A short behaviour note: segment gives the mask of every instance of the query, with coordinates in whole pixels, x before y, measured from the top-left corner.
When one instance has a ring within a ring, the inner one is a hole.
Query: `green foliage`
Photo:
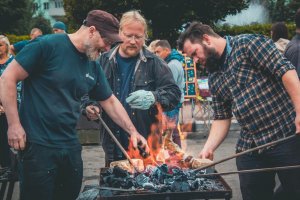
[[[165,1],[157,0],[128,0],[124,1],[112,0],[64,0],[64,6],[68,23],[72,28],[79,27],[89,11],[95,9],[100,9],[108,11],[120,19],[122,13],[132,9],[141,10],[142,13],[148,21],[151,31],[151,39],[168,39],[171,44],[174,45],[176,40],[183,25],[194,20],[201,21],[205,23],[211,24],[225,18],[229,14],[235,14],[248,7],[249,3],[249,0],[229,0],[225,1],[205,0],[163,0]]]
[[[8,38],[11,44],[13,44],[20,41],[25,40],[30,40],[30,36],[28,35],[21,35],[19,36],[11,34],[9,34],[5,36],[9,37]]]
[[[88,12],[95,9],[99,9],[104,10],[112,14],[118,18],[119,19],[123,13],[131,9],[140,9],[140,6],[138,4],[139,0],[120,1],[116,0],[64,0],[64,7],[66,14],[66,18],[68,22],[68,26],[72,29],[76,29],[79,28],[83,21],[86,17]]]
[[[33,28],[37,28],[42,29],[40,30],[44,33],[42,34],[50,34],[52,33],[52,29],[50,21],[44,17],[42,13],[39,13],[37,16],[32,19],[31,26]]]
[[[33,12],[33,0],[1,0],[0,3],[0,32],[3,33],[28,34],[30,30],[30,22]]]
[[[287,22],[294,22],[294,17],[296,12],[299,7],[300,9],[300,1],[298,0],[264,0],[263,2],[266,4],[269,10],[270,18],[272,22],[284,21]]]
[[[222,36],[226,35],[230,35],[249,34],[262,34],[267,36],[270,37],[270,32],[272,24],[251,24],[253,25],[237,26],[231,26],[225,25],[216,27],[216,32]],[[295,32],[296,29],[295,24],[289,23],[287,25],[289,33],[289,39],[290,39],[294,36]]]

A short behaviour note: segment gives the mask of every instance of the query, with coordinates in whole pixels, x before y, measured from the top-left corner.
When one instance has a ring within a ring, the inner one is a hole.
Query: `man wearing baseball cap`
[[[83,166],[81,154],[81,148],[75,128],[79,116],[80,98],[87,93],[100,104],[103,109],[113,121],[129,133],[131,140],[135,146],[139,141],[147,147],[147,142],[137,131],[120,102],[112,93],[111,89],[100,66],[94,61],[98,56],[100,51],[113,43],[121,41],[118,35],[118,20],[105,11],[96,10],[89,12],[83,25],[74,34],[52,34],[36,39],[25,47],[26,51],[21,51],[9,65],[0,78],[0,93],[2,102],[8,121],[8,141],[11,147],[20,151],[20,200],[75,200],[80,191],[83,173]],[[24,91],[19,113],[16,104],[16,83],[22,80]]]
[[[58,21],[54,23],[52,27],[53,29],[53,31],[55,34],[60,33],[66,33],[67,27],[66,29],[66,25],[62,22],[60,21]]]
[[[111,46],[122,41],[119,36],[119,21],[112,15],[111,14],[101,10],[93,10],[88,13],[87,18],[83,21],[83,25],[86,26],[95,26],[96,30],[98,30],[105,44],[105,45],[102,49],[102,51],[106,51],[110,50]]]

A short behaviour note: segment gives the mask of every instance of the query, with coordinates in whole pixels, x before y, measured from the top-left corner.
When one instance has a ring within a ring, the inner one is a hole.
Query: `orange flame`
[[[150,165],[154,165],[166,163],[166,164],[179,166],[180,165],[179,161],[183,159],[183,155],[182,151],[178,152],[173,152],[166,148],[165,143],[166,139],[172,142],[172,137],[170,138],[174,128],[177,126],[174,120],[170,119],[164,115],[163,116],[163,111],[161,105],[157,104],[158,113],[156,116],[157,122],[151,125],[151,132],[147,138],[147,142],[150,149],[150,156],[147,158],[143,158],[140,154],[139,149],[134,149],[131,141],[128,148],[128,154],[131,158],[135,158],[143,160],[145,166]]]

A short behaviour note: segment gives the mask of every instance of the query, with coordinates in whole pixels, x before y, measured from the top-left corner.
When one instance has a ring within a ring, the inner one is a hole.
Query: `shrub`
[[[270,37],[271,28],[272,24],[255,24],[240,26],[231,26],[224,24],[226,25],[218,26],[216,28],[216,32],[222,36],[226,35],[230,35],[249,34],[262,34],[267,36]],[[289,39],[291,39],[295,33],[296,28],[295,24],[287,24],[288,29],[289,33]]]
[[[19,36],[11,34],[7,34],[6,36],[7,36],[11,44],[13,44],[20,41],[25,40],[30,40],[30,36],[28,35],[21,35]]]

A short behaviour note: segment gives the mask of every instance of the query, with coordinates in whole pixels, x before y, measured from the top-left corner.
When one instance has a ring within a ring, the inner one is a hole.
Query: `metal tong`
[[[197,172],[216,165],[226,161],[240,156],[251,152],[256,151],[260,149],[275,145],[282,142],[287,141],[298,136],[297,132],[296,134],[280,139],[276,141],[270,142],[263,145],[258,146],[254,148],[250,149],[247,150],[233,155],[226,158],[222,159],[218,161],[212,162],[212,163],[201,167],[193,170],[193,172]],[[224,173],[223,175],[225,175]]]
[[[110,129],[104,121],[99,113],[97,113],[97,112],[93,107],[94,112],[96,113],[99,120],[106,130],[117,145],[125,156],[129,162],[133,167],[136,172],[138,172],[138,170],[135,166],[132,160],[128,154],[118,140],[114,135]]]
[[[226,172],[214,173],[200,174],[196,176],[198,177],[204,177],[217,176],[224,175],[239,174],[252,173],[263,172],[278,171],[294,169],[300,168],[300,165],[294,165],[290,166],[286,166],[278,167],[267,168],[251,169],[247,170],[233,171]]]

